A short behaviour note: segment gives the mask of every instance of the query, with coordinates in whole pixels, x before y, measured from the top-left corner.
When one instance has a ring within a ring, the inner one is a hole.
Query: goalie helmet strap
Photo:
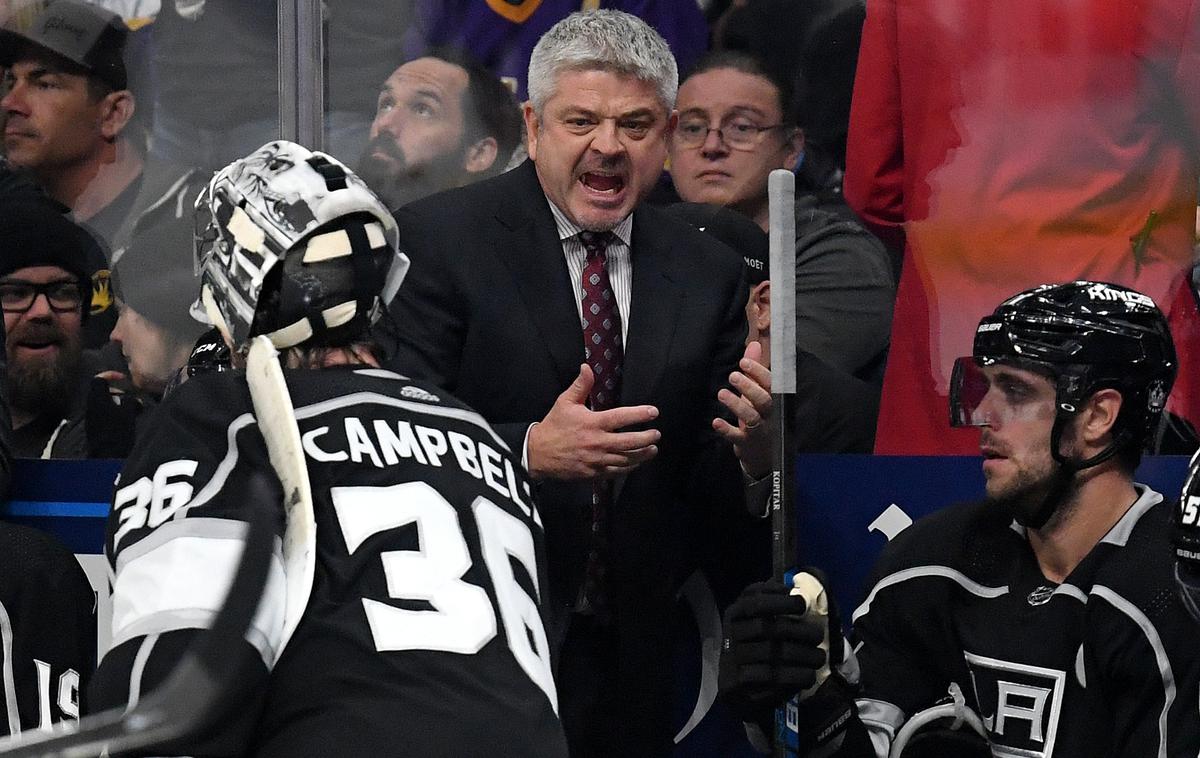
[[[368,317],[372,310],[375,298],[382,289],[383,283],[380,279],[373,264],[371,247],[365,226],[360,220],[347,225],[346,231],[351,243],[351,262],[353,269],[355,300],[357,301],[356,316]]]

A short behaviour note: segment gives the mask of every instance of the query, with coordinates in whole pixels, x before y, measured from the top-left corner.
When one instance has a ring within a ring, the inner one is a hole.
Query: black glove
[[[724,617],[724,637],[719,666],[719,696],[735,715],[747,722],[769,724],[773,719],[773,711],[790,697],[812,686],[816,680],[816,672],[828,663],[826,655],[820,646],[825,636],[825,625],[815,618],[804,616],[807,606],[803,597],[790,595],[791,588],[778,580],[750,584],[727,610]]]

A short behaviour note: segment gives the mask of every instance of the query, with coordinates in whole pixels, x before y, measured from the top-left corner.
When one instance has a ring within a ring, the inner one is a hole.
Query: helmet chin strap
[[[1050,444],[1052,456],[1059,466],[1053,475],[1055,480],[1039,506],[1028,513],[1014,513],[1014,517],[1022,526],[1036,530],[1043,528],[1061,505],[1077,473],[1100,464],[1112,458],[1131,439],[1128,430],[1122,430],[1114,435],[1113,441],[1103,450],[1087,459],[1077,460],[1068,458],[1061,452],[1061,438],[1067,422],[1072,418],[1072,414],[1060,412],[1056,417],[1052,427]]]
[[[1113,440],[1107,447],[1095,455],[1082,461],[1068,459],[1062,453],[1060,448],[1062,434],[1067,421],[1073,416],[1060,412],[1056,416],[1051,433],[1051,452],[1054,459],[1062,468],[1072,474],[1082,470],[1096,466],[1110,459],[1132,438],[1127,429],[1123,429],[1113,435]]]

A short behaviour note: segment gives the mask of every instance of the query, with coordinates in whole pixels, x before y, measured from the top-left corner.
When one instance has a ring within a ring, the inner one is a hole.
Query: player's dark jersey
[[[243,653],[253,663],[245,680],[258,694],[236,740],[228,727],[206,743],[175,746],[187,754],[497,756],[565,756],[539,601],[545,582],[542,526],[520,467],[483,419],[441,392],[381,370],[345,368],[286,372],[311,482],[316,525],[315,577],[299,623],[285,640],[289,570],[279,555]],[[96,689],[117,703],[133,699],[168,671],[183,641],[219,607],[240,553],[245,484],[250,473],[272,470],[243,375],[225,372],[190,380],[160,406],[121,474],[110,519],[107,552],[115,573],[113,643],[98,672]],[[278,504],[281,535],[286,518]]]
[[[858,713],[880,749],[905,719],[946,696],[950,683],[957,683],[986,726],[994,755],[1037,758],[1195,756],[1200,749],[1200,648],[1196,628],[1173,593],[1168,534],[1169,509],[1159,494],[1138,485],[1139,499],[1059,586],[1045,579],[1023,532],[996,507],[982,504],[955,507],[919,521],[889,545],[875,570],[869,595],[853,615],[863,690]]]
[[[75,557],[52,537],[34,529],[0,522],[0,709],[0,736],[36,728],[48,728],[52,723],[79,717],[81,693],[95,665],[96,643],[95,594]]]

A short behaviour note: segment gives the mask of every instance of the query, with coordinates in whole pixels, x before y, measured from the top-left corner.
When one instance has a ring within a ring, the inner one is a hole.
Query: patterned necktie
[[[615,407],[619,397],[623,367],[623,352],[620,316],[606,266],[608,245],[612,238],[612,234],[584,231],[579,236],[586,253],[585,264],[582,273],[582,324],[585,343],[585,360],[596,378],[588,398],[592,411],[602,411]],[[593,483],[591,543],[581,595],[577,610],[607,618],[608,611],[604,588],[607,541],[607,513],[612,501],[612,482],[597,480]]]
[[[585,344],[585,360],[594,373],[595,381],[589,397],[590,408],[596,412],[616,407],[620,391],[623,357],[620,316],[606,266],[608,245],[612,234],[585,231],[579,235],[586,253],[585,264],[582,273],[582,322]]]

